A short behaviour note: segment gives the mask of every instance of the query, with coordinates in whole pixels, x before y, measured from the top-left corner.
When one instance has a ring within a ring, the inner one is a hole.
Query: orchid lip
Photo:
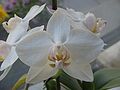
[[[70,64],[71,63],[66,62],[69,61],[70,57],[70,54],[67,48],[63,45],[55,45],[51,47],[49,52],[48,59],[49,60],[55,63],[54,64],[50,64],[50,66],[55,67],[61,68],[60,67],[62,66],[60,65],[66,66]]]

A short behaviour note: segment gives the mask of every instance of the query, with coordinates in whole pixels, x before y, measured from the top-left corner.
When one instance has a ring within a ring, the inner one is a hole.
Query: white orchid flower
[[[72,9],[68,9],[66,10],[68,14],[68,15],[72,20],[73,21],[72,24],[73,28],[80,28],[82,25],[82,27],[87,29],[88,30],[92,31],[94,33],[99,33],[104,30],[107,22],[106,21],[106,20],[101,19],[103,18],[96,18],[94,14],[89,12],[89,13],[86,14],[86,15],[81,12],[76,12],[76,11]],[[87,27],[84,27],[85,26]]]
[[[36,32],[28,34],[21,39],[16,45],[16,51],[19,57],[23,63],[24,63],[31,67],[30,68],[28,74],[27,82],[30,83],[35,83],[40,82],[49,78],[56,74],[57,70],[62,69],[69,75],[77,79],[85,81],[93,81],[93,75],[90,64],[89,63],[96,59],[96,58],[103,48],[104,44],[104,42],[98,37],[94,34],[89,31],[80,29],[72,30],[70,28],[69,20],[66,15],[62,11],[62,9],[57,9],[59,10],[56,10],[50,19],[47,26],[47,31],[39,30]]]
[[[92,13],[87,13],[85,16],[84,21],[83,21],[85,25],[88,29],[94,33],[98,33],[104,30],[107,22],[106,21],[106,20],[101,19],[103,18],[96,18],[94,14]]]
[[[2,41],[1,39],[0,44],[0,60],[3,61],[3,62],[0,69],[1,71],[5,69],[8,69],[18,58],[17,54],[16,53],[14,44],[18,41],[20,40],[20,38],[26,34],[29,26],[29,21],[37,15],[44,9],[45,5],[45,4],[41,6],[36,5],[32,7],[25,17],[23,19],[17,16],[16,15],[7,22],[5,22],[4,21],[3,26],[8,33],[9,33],[8,37],[6,41]],[[1,77],[0,80],[6,75],[5,73],[9,72],[7,71],[9,70],[5,70],[5,71]]]

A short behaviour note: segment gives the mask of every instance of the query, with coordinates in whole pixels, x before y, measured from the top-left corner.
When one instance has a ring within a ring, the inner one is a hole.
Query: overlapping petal
[[[71,9],[66,8],[68,9],[66,10],[68,14],[69,17],[74,21],[82,21],[85,17],[85,15],[81,12],[76,12],[75,10]]]
[[[10,52],[11,48],[11,46],[4,41],[0,40],[0,61],[2,61],[7,57]]]
[[[27,33],[28,27],[28,23],[30,22],[21,22],[15,29],[14,31],[9,34],[7,39],[6,42],[10,44],[14,44],[16,42],[23,36]]]
[[[45,65],[44,63],[42,67],[38,67],[34,68],[36,67],[31,67],[28,73],[28,77],[27,82],[30,83],[38,83],[44,80],[48,79],[54,75],[56,74],[57,70],[57,68],[53,68],[48,64],[50,64],[49,60]]]
[[[58,10],[56,10],[50,19],[47,26],[47,30],[52,36],[54,42],[57,43],[63,43],[67,41],[69,36],[70,26],[69,21],[65,14],[63,13],[62,9],[58,8]]]
[[[72,77],[76,78],[77,79],[84,81],[92,82],[93,80],[93,73],[90,65],[89,64],[83,65],[81,65],[77,63],[72,61],[70,65],[66,67],[63,68],[63,69],[66,73]]]
[[[87,28],[92,31],[92,29],[93,31],[95,27],[97,22],[97,19],[93,13],[89,13],[85,15],[84,22]]]
[[[28,34],[19,41],[16,47],[16,50],[19,57],[24,63],[30,66],[33,65],[31,66],[39,67],[43,64],[47,62],[45,61],[49,58],[47,57],[49,52],[49,48],[51,47],[52,43],[52,42],[49,35],[46,31],[41,31],[37,32],[35,34],[35,32],[31,34]]]
[[[71,59],[80,64],[83,64],[92,62],[103,49],[104,44],[103,40],[102,40],[94,34],[89,31],[85,30],[71,30],[70,34],[69,41],[65,44],[68,49],[69,50],[71,55]]]
[[[27,14],[23,19],[25,21],[29,21],[30,20],[40,13],[44,8],[46,4],[44,4],[41,6],[35,5],[31,8]]]
[[[44,29],[44,25],[41,26],[37,27],[36,27],[28,31],[28,34],[31,34],[35,32],[43,31]]]
[[[3,70],[12,65],[18,58],[17,53],[16,55],[15,47],[12,47],[10,52],[6,58],[5,59],[1,66],[0,70],[2,71]]]

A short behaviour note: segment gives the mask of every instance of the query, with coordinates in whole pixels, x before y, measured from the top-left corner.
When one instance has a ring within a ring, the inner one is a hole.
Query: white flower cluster
[[[97,34],[102,30],[103,30],[106,24],[106,21],[100,18],[96,18],[94,14],[92,13],[87,13],[86,15],[80,12],[77,12],[71,9],[66,9],[59,8],[55,11],[53,12],[51,17],[48,22],[46,31],[45,29],[44,31],[44,26],[36,27],[32,29],[27,32],[29,24],[29,21],[42,11],[45,6],[45,5],[40,6],[34,5],[30,10],[26,16],[22,19],[15,15],[15,17],[10,19],[8,22],[3,22],[3,26],[9,33],[9,35],[6,42],[1,40],[0,45],[0,60],[3,60],[3,62],[0,69],[2,70],[6,69],[12,65],[18,58],[19,57],[21,61],[30,67],[28,74],[27,83],[37,83],[47,79],[55,75],[59,69],[61,69],[66,73],[71,76],[77,79],[90,82],[93,81],[93,73],[90,64],[93,60],[95,60],[105,45],[103,41]]]

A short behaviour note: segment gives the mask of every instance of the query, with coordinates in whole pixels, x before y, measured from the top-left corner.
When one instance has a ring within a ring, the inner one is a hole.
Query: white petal
[[[55,75],[55,74],[57,70],[57,68],[52,68],[49,64],[49,62],[47,63],[41,67],[36,67],[38,68],[32,67],[31,67],[28,73],[28,77],[27,82],[30,83],[38,83],[44,80],[48,79],[54,75]]]
[[[73,62],[70,62],[72,63],[68,66],[63,68],[63,69],[66,73],[72,77],[73,77],[77,79],[84,81],[92,82],[93,80],[93,73],[90,65],[88,64],[84,65]]]
[[[96,59],[96,58],[101,51],[102,49],[103,51],[104,42],[98,37],[94,34],[89,31],[85,30],[71,30],[70,35],[69,41],[65,44],[68,49],[70,52],[70,53],[72,60],[73,60],[80,64],[80,63],[84,64],[85,63],[89,63]]]
[[[3,22],[2,24],[5,30],[9,33],[13,31],[20,22],[21,22],[22,18],[21,18],[16,15],[13,16],[15,17],[10,18],[8,22]]]
[[[53,36],[53,41],[56,43],[65,43],[63,42],[67,41],[69,35],[70,27],[69,21],[66,15],[64,14],[62,9],[58,8],[53,14],[48,23],[47,28],[48,32]]]
[[[44,31],[41,31],[37,32],[35,34],[35,32],[31,34],[32,33],[25,35],[27,36],[25,36],[17,43],[16,48],[17,53],[20,59],[26,64],[30,66],[32,65],[33,66],[38,67],[45,63],[46,63],[46,61],[48,58],[49,48],[51,47],[52,43],[50,37],[48,33]]]
[[[33,85],[28,88],[28,90],[45,90],[47,89],[43,87],[45,87],[44,82],[40,82],[40,83]]]
[[[6,68],[0,76],[0,81],[4,79],[11,69],[11,65],[10,67]]]
[[[32,33],[36,32],[34,33],[41,31],[45,30],[44,29],[44,25],[41,26],[37,27],[36,27],[28,31],[28,34]]]
[[[96,24],[97,19],[96,18],[93,13],[90,13],[86,14],[84,22],[87,27],[89,30],[93,30]]]
[[[19,39],[27,33],[28,27],[28,23],[30,22],[22,22],[14,29],[16,30],[12,30],[14,31],[10,33],[8,37],[6,42],[10,44],[12,44],[19,40]]]
[[[51,7],[50,5],[50,7],[48,6],[46,7],[49,13],[52,14],[57,10],[53,10]]]
[[[12,47],[10,52],[8,56],[6,58],[2,64],[0,69],[1,71],[7,68],[13,64],[18,58],[18,57],[15,51],[15,47]]]
[[[44,8],[46,4],[45,4],[41,6],[35,5],[32,7],[24,18],[23,20],[25,21],[29,21],[30,20],[40,13]]]
[[[76,11],[72,9],[68,9],[68,7],[66,11],[68,12],[68,15],[72,20],[77,21],[82,21],[85,17],[85,15],[81,12],[76,12]]]
[[[7,43],[4,41],[0,40],[0,54],[1,60],[3,57],[3,60],[7,57],[10,52],[11,48],[11,46]]]

